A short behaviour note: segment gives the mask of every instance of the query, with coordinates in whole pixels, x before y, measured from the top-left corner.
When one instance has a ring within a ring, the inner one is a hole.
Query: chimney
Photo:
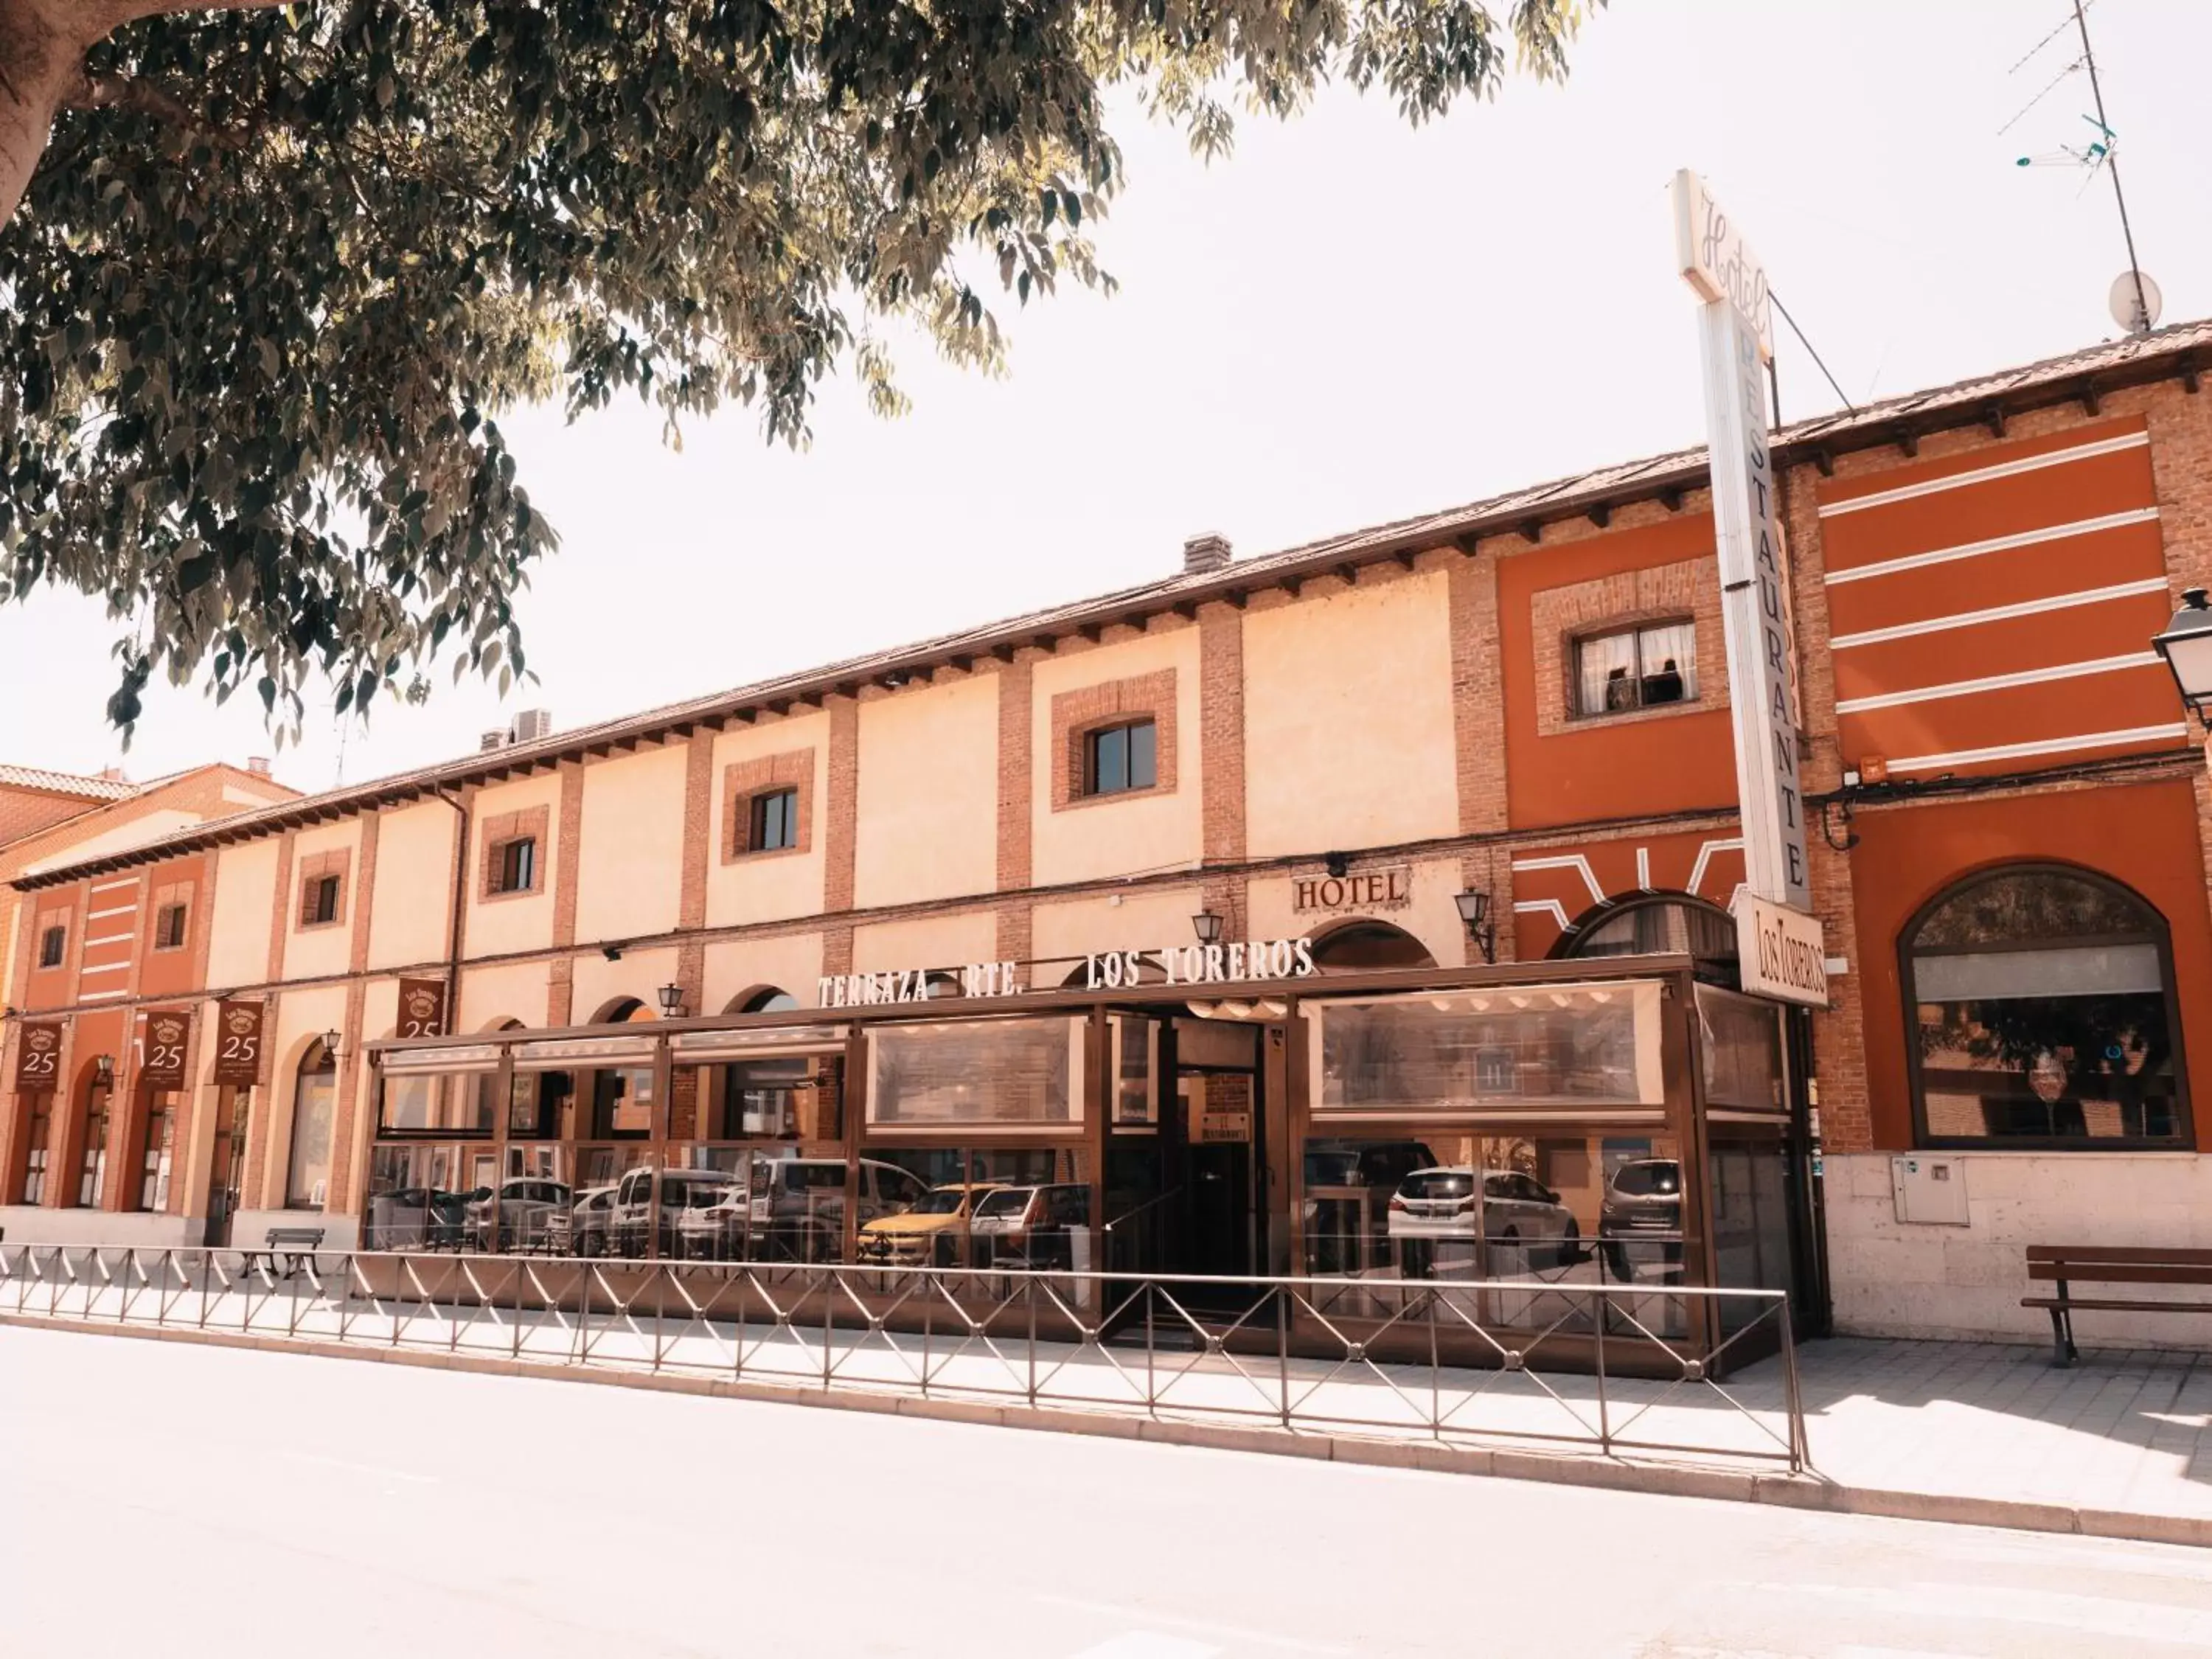
[[[509,741],[517,744],[533,742],[550,735],[553,728],[550,711],[544,708],[523,710],[515,716]]]
[[[480,736],[479,752],[489,752],[504,748],[509,742],[509,734],[505,729],[493,729],[483,732]]]
[[[271,775],[271,762],[270,757],[257,756],[247,758],[246,769],[252,775],[265,778]]]
[[[99,775],[100,781],[119,783],[128,781],[121,767],[112,765],[102,769]]]
[[[1231,560],[1231,544],[1225,538],[1215,532],[1206,532],[1187,538],[1183,550],[1184,572],[1188,574],[1211,573],[1224,568]]]

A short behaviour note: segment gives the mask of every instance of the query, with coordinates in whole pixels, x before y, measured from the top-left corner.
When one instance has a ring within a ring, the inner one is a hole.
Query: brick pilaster
[[[1244,680],[1242,659],[1243,612],[1227,603],[1212,603],[1200,607],[1200,755],[1204,860],[1208,864],[1238,861],[1245,857]]]

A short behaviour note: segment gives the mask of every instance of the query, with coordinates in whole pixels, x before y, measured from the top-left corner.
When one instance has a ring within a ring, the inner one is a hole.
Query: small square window
[[[341,884],[341,878],[334,873],[312,878],[305,885],[301,919],[304,925],[319,925],[335,922],[337,919]]]
[[[39,965],[43,969],[61,966],[64,954],[66,940],[66,927],[55,924],[45,929],[41,939]]]
[[[188,913],[186,905],[180,902],[161,906],[156,914],[154,946],[158,951],[180,949],[185,942]]]
[[[535,837],[525,836],[508,841],[498,847],[494,891],[501,893],[528,892],[535,888]]]
[[[1602,715],[1692,701],[1698,698],[1695,625],[1686,621],[1617,631],[1574,641],[1575,712],[1578,716]]]
[[[750,804],[747,851],[759,852],[792,848],[798,845],[798,791],[794,787],[755,794]]]
[[[1154,720],[1146,720],[1093,731],[1085,737],[1085,793],[1099,795],[1153,788],[1157,781],[1157,728]]]

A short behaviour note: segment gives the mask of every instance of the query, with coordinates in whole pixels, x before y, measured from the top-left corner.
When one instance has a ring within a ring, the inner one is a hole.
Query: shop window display
[[[1928,908],[1906,932],[1903,953],[1918,1127],[1931,1146],[2014,1146],[2052,1149],[2186,1146],[2188,1135],[2173,991],[2164,919],[2131,892],[2086,872],[2039,866],[1997,871],[1961,885]]]

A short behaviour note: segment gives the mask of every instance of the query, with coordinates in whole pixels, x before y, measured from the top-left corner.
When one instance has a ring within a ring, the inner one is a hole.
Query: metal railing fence
[[[410,1349],[527,1362],[685,1374],[830,1392],[850,1390],[1234,1423],[1291,1431],[1778,1464],[1796,1474],[1810,1466],[1788,1297],[1778,1291],[1516,1279],[1215,1278],[1121,1273],[357,1252],[0,1245],[0,1316]],[[1680,1333],[1701,1328],[1709,1303],[1725,1336],[1704,1352]],[[1771,1352],[1757,1375],[1722,1379],[1727,1360]]]

